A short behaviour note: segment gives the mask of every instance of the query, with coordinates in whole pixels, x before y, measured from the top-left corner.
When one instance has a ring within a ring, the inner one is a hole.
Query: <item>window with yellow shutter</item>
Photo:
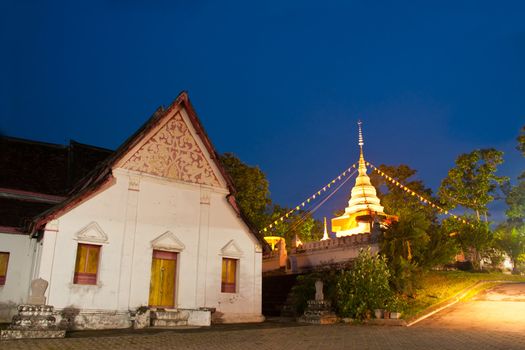
[[[226,258],[222,258],[222,275],[221,292],[226,293],[236,293],[236,289],[237,287],[236,283],[237,275],[237,269],[238,259]]]
[[[0,285],[5,285],[6,281],[7,272],[9,259],[10,253],[6,252],[0,252]]]
[[[84,244],[79,243],[77,249],[76,263],[75,265],[74,284],[81,284],[94,285],[97,283],[98,263],[99,265],[100,250],[101,246],[98,245]]]

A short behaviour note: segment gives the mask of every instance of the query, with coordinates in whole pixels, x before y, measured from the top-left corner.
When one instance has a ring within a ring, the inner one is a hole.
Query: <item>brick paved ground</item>
[[[320,349],[431,349],[525,349],[525,334],[517,332],[442,329],[422,326],[416,327],[351,326],[342,324],[331,326],[292,326],[280,324],[274,325],[263,324],[259,326],[227,327],[182,331],[158,331],[154,333],[143,332],[139,334],[114,334],[107,336],[69,338],[58,340],[28,340],[4,341],[0,343],[0,349],[100,349],[107,350],[128,349],[249,349],[283,349],[290,350],[299,349],[303,350]]]
[[[466,303],[460,303],[449,309],[411,327],[359,326],[341,324],[330,326],[315,326],[292,323],[267,322],[256,325],[220,325],[202,329],[154,330],[152,329],[134,332],[128,330],[95,332],[71,332],[69,338],[57,340],[21,340],[0,342],[0,349],[99,349],[103,350],[166,349],[280,349],[290,350],[335,349],[421,349],[425,350],[468,349],[525,349],[525,301],[518,304],[517,300],[524,300],[515,296],[516,286],[512,286],[514,295],[511,301],[493,301],[499,298],[492,292],[487,293],[485,297]]]

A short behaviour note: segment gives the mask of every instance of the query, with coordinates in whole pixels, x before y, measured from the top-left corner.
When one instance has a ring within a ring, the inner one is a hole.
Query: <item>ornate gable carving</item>
[[[244,254],[243,253],[242,251],[233,240],[230,240],[221,250],[221,255],[225,256],[240,257]]]
[[[96,243],[108,243],[108,237],[105,233],[96,222],[92,222],[75,234],[75,237],[78,241]]]
[[[185,246],[172,232],[168,231],[151,241],[152,248],[157,250],[174,251],[179,252],[185,249]]]
[[[220,187],[221,185],[212,168],[190,131],[179,111],[129,159],[124,163],[123,168],[146,173],[157,176],[199,184]]]

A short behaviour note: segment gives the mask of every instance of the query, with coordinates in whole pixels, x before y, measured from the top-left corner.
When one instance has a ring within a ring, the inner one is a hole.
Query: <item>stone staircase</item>
[[[297,316],[294,309],[292,295],[291,291],[290,291],[284,303],[281,308],[280,317],[293,318]]]
[[[167,328],[186,326],[209,326],[211,321],[211,314],[210,310],[200,310],[178,309],[150,308],[150,327]]]
[[[292,275],[263,276],[262,283],[262,311],[265,316],[289,316],[289,314],[293,314],[293,308],[291,307],[290,292],[296,282],[297,274]],[[283,315],[283,306],[285,310]]]
[[[150,314],[151,326],[154,327],[165,327],[188,326],[189,312],[185,310],[169,309],[152,309]]]

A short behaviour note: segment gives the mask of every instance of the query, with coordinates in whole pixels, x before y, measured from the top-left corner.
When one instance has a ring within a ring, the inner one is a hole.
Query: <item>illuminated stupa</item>
[[[355,185],[351,191],[351,197],[343,215],[332,219],[332,231],[336,233],[336,237],[340,237],[364,233],[371,233],[373,228],[373,223],[377,223],[381,224],[388,220],[391,216],[385,214],[381,205],[376,190],[372,184],[367,174],[366,164],[363,153],[363,138],[361,126],[361,121],[358,122],[359,130],[359,141],[360,153],[358,170],[358,174]]]

